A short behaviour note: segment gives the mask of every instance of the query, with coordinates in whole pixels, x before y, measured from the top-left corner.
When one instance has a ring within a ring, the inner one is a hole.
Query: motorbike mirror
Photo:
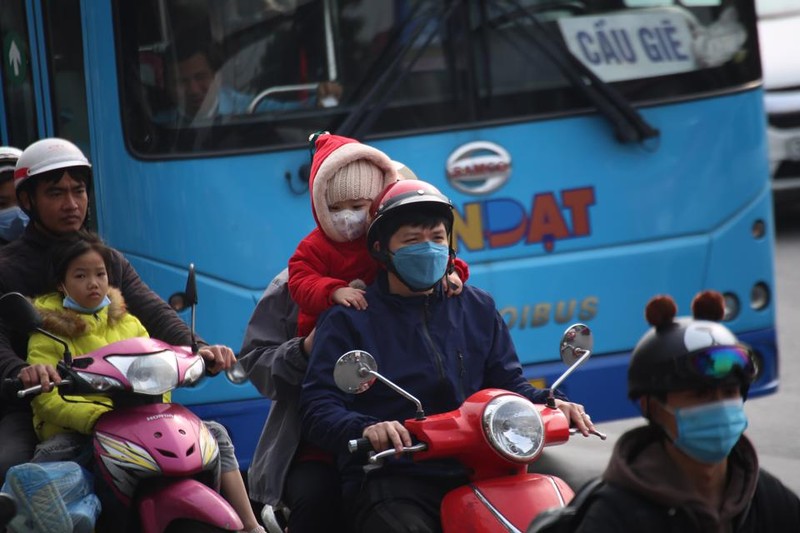
[[[193,354],[197,354],[199,349],[196,339],[195,331],[196,319],[196,304],[198,303],[195,267],[193,263],[189,265],[187,281],[184,293],[184,299],[183,306],[191,308],[191,322],[190,326],[191,330],[191,349]]]
[[[21,294],[17,292],[11,292],[3,295],[0,299],[0,316],[4,321],[15,329],[20,331],[29,332],[35,331],[42,326],[42,320],[41,316],[31,302]]]
[[[366,391],[374,384],[376,377],[370,372],[374,372],[378,369],[376,362],[372,355],[365,351],[359,350],[352,350],[342,355],[338,360],[334,368],[334,380],[339,389],[347,393],[358,394]]]
[[[571,366],[581,359],[587,352],[590,354],[593,347],[593,335],[590,328],[583,324],[578,323],[571,326],[565,331],[560,344],[560,353],[562,361],[567,365]]]
[[[71,365],[72,361],[72,355],[66,342],[52,334],[42,328],[42,317],[32,303],[24,296],[17,292],[9,292],[0,297],[0,318],[15,329],[26,332],[31,332],[36,331],[60,343],[64,348],[63,357],[64,361],[67,365]]]
[[[588,359],[591,354],[593,346],[593,338],[591,330],[588,326],[579,323],[571,326],[565,331],[562,337],[560,345],[560,353],[562,361],[570,367],[557,379],[553,383],[550,388],[546,404],[549,408],[555,408],[554,390],[558,388],[563,381],[578,367]]]
[[[377,372],[377,363],[371,354],[362,350],[352,350],[342,355],[338,360],[334,368],[334,381],[341,390],[347,393],[359,394],[369,389],[377,379],[396,392],[414,403],[416,407],[416,419],[421,420],[426,417],[420,401],[408,392]]]

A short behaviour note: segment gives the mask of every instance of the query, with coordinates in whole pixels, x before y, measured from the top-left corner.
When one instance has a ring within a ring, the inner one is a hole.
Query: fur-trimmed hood
[[[95,316],[100,320],[107,320],[109,326],[113,326],[126,314],[127,310],[123,296],[117,288],[111,287],[107,295],[111,301],[110,305],[100,310],[94,315],[87,315],[63,307],[63,295],[57,292],[41,296],[35,299],[34,304],[43,318],[43,329],[58,336],[71,338],[80,336],[88,332],[90,328],[88,319]]]
[[[379,168],[383,174],[383,181],[380,190],[402,177],[398,172],[398,166],[385,154],[377,149],[353,139],[337,135],[323,134],[316,139],[310,174],[309,186],[312,208],[312,212],[317,223],[324,235],[333,241],[342,243],[349,241],[333,225],[326,200],[326,192],[331,181],[338,170],[352,162],[359,160],[367,160]]]

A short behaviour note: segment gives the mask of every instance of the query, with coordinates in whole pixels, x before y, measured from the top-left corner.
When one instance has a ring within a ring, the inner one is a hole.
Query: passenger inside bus
[[[224,116],[275,111],[286,111],[334,105],[341,99],[342,87],[333,80],[319,83],[315,94],[301,99],[283,100],[267,97],[257,100],[255,107],[250,109],[256,99],[255,95],[242,93],[226,82],[220,71],[223,61],[220,45],[212,40],[208,31],[191,27],[179,34],[166,54],[167,61],[174,61],[165,68],[166,90],[173,107],[156,114],[154,120],[159,123],[178,126],[192,125]]]

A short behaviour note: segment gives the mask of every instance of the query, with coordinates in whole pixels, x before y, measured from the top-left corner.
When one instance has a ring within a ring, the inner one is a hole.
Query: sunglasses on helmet
[[[727,377],[736,369],[749,379],[755,376],[755,367],[749,350],[742,346],[715,346],[689,355],[689,366],[694,373],[702,377],[721,379]]]

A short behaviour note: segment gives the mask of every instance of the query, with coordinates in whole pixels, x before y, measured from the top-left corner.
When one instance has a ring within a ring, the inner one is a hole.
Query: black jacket
[[[118,287],[122,293],[129,311],[141,321],[151,336],[172,344],[187,345],[191,343],[190,330],[169,305],[165,302],[144,283],[124,255],[112,249],[112,263],[109,278],[110,285]],[[39,231],[34,224],[29,224],[24,234],[14,241],[0,248],[0,295],[10,292],[18,292],[30,298],[53,290],[49,283],[49,250],[58,240]],[[13,331],[0,320],[0,378],[14,378],[25,365],[28,335],[24,332]],[[0,405],[3,411],[10,406]],[[0,399],[5,404],[8,400]]]
[[[722,510],[717,512],[704,507],[680,483],[680,474],[662,455],[661,431],[653,427],[632,429],[618,441],[608,469],[604,475],[606,483],[594,497],[577,531],[581,533],[638,532],[657,533],[711,533],[722,531],[740,533],[763,532],[800,532],[800,499],[772,475],[759,468],[754,449],[746,437],[742,437],[729,456],[729,478]],[[729,519],[720,521],[720,515],[727,514]]]

